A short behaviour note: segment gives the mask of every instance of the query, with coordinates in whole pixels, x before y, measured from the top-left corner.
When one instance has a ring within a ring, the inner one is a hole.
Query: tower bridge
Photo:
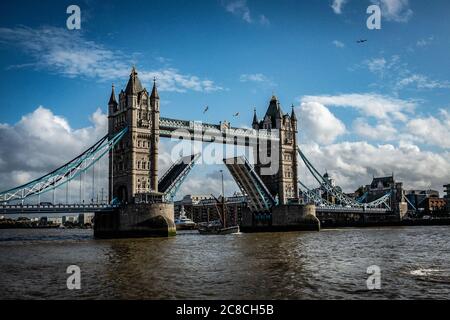
[[[255,113],[251,129],[246,129],[231,127],[229,123],[224,122],[217,125],[181,120],[164,118],[160,118],[160,99],[155,82],[150,94],[142,85],[139,79],[137,71],[133,68],[126,89],[121,91],[117,98],[113,87],[108,105],[109,111],[108,133],[110,138],[128,127],[128,131],[122,139],[110,152],[110,168],[109,172],[110,188],[110,200],[116,198],[123,202],[130,202],[138,194],[137,190],[145,190],[149,192],[158,193],[158,166],[159,138],[177,138],[205,142],[214,142],[253,147],[256,161],[256,173],[261,174],[268,166],[260,155],[267,155],[272,149],[277,151],[278,166],[272,175],[260,175],[273,196],[278,195],[282,204],[287,203],[289,199],[296,198],[298,193],[297,180],[297,155],[296,147],[297,121],[293,108],[291,114],[283,114],[278,99],[274,96],[271,100],[264,119],[259,122]]]
[[[212,124],[160,117],[160,99],[155,80],[150,94],[142,85],[134,66],[126,86],[117,96],[113,85],[108,105],[108,134],[82,154],[50,173],[21,186],[0,193],[0,213],[32,213],[93,210],[98,213],[97,224],[108,227],[102,232],[123,227],[123,223],[134,226],[135,231],[143,232],[151,220],[152,229],[156,225],[162,230],[162,225],[173,225],[173,207],[170,202],[200,155],[189,155],[176,162],[160,179],[158,164],[160,138],[167,138],[227,144],[252,147],[255,162],[252,166],[245,158],[223,159],[239,187],[248,200],[249,212],[247,223],[254,224],[259,214],[270,215],[280,210],[279,217],[288,214],[282,221],[303,219],[305,215],[298,202],[301,193],[307,204],[316,205],[319,211],[353,212],[364,212],[370,209],[385,207],[380,212],[393,209],[392,195],[388,194],[373,203],[362,204],[348,197],[325,180],[297,146],[298,123],[293,106],[291,113],[283,113],[279,100],[273,95],[263,119],[259,120],[255,110],[251,128],[235,128],[225,121],[219,124]],[[40,198],[41,194],[68,187],[71,180],[80,177],[100,159],[107,156],[109,160],[108,188],[109,203],[100,207],[90,206],[83,203],[75,204],[56,205],[56,198],[51,205],[25,205],[24,200],[32,196]],[[303,161],[320,186],[339,200],[339,205],[331,204],[318,197],[301,182],[298,176],[299,160]],[[273,218],[270,223],[281,222],[279,218]]]

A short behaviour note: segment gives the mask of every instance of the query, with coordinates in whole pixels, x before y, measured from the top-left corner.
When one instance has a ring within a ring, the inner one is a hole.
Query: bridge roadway
[[[160,118],[160,127],[159,129],[160,137],[166,138],[182,139],[205,142],[212,142],[244,146],[255,146],[262,141],[270,141],[272,142],[279,141],[279,135],[277,130],[257,130],[250,128],[243,128],[231,127],[228,123],[224,123],[217,125],[193,121],[164,118]]]
[[[352,214],[386,214],[390,213],[390,210],[381,208],[370,208],[356,207],[334,206],[316,206],[316,213],[331,213]]]
[[[111,212],[118,207],[117,205],[103,204],[69,204],[47,205],[38,205],[18,204],[16,205],[0,205],[0,214],[12,215],[13,214],[53,214],[74,213],[101,212]]]
[[[1,205],[0,203],[0,214],[8,215],[17,214],[57,214],[70,213],[101,212],[111,212],[118,207],[118,205],[102,204],[67,204],[49,205],[15,204]],[[335,206],[337,207],[317,206],[315,211],[318,213],[358,214],[387,214],[391,212],[387,209],[369,208],[361,208],[343,207]]]

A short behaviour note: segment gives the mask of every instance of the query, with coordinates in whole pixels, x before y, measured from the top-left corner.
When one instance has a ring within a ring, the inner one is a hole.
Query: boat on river
[[[239,226],[225,227],[224,228],[220,227],[215,227],[207,226],[209,227],[198,228],[198,230],[200,234],[209,235],[223,235],[230,234],[239,233]]]
[[[184,209],[184,206],[182,206],[181,210],[180,215],[175,221],[176,229],[179,230],[193,230],[197,228],[197,224],[192,220],[186,216],[186,213]]]
[[[226,209],[224,197],[222,197],[222,201],[220,201],[212,195],[216,201],[215,205],[219,216],[219,220],[215,220],[210,222],[199,224],[198,229],[199,233],[203,235],[224,235],[237,233],[241,232],[238,225],[228,225],[226,217]],[[209,221],[209,215],[208,218]]]

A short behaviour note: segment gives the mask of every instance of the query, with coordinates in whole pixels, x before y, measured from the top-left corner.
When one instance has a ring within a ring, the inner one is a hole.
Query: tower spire
[[[133,65],[129,80],[125,91],[128,94],[135,94],[140,92],[143,91],[143,87],[138,77],[138,74],[136,70],[136,67]]]
[[[297,117],[296,117],[294,104],[293,103],[291,107],[292,109],[291,116],[291,120],[297,120]]]
[[[253,118],[252,127],[253,129],[258,130],[259,128],[259,123],[256,111],[256,106],[254,109],[254,114]]]
[[[159,99],[159,95],[157,89],[156,81],[156,77],[154,77],[153,82],[153,87],[151,95],[151,98],[155,99]]]
[[[113,83],[112,85],[112,89],[111,94],[108,105],[112,105],[116,106],[117,104],[116,98],[115,95],[115,87]]]
[[[254,111],[253,121],[252,123],[253,125],[258,124],[259,120],[258,122],[258,119],[256,111],[256,107],[255,106]]]

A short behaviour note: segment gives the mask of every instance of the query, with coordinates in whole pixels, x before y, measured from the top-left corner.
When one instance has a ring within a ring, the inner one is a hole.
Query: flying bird
[[[355,42],[359,43],[363,43],[369,41],[366,39],[360,39],[362,40],[358,40]]]
[[[209,110],[209,106],[206,106],[206,107],[203,112],[204,114]]]
[[[238,112],[232,116],[237,117],[238,117],[240,113]]]

